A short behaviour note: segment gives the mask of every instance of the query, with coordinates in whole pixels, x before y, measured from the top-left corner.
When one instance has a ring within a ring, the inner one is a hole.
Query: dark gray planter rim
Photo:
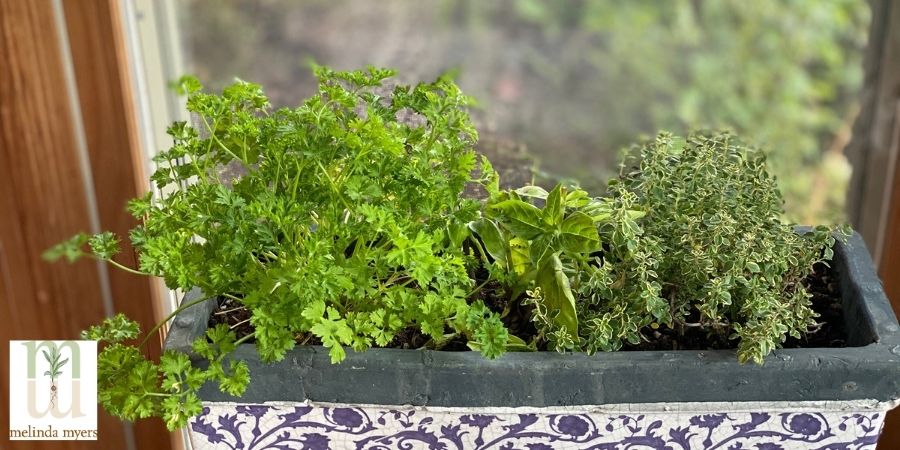
[[[202,400],[253,403],[272,401],[307,401],[362,404],[468,407],[493,407],[625,404],[630,403],[862,400],[892,401],[900,398],[900,328],[861,237],[856,233],[845,242],[836,244],[833,264],[839,278],[850,345],[857,347],[789,349],[779,350],[767,358],[764,366],[738,364],[734,351],[651,351],[586,354],[530,353],[510,353],[490,362],[474,352],[445,352],[425,350],[373,349],[358,354],[349,350],[345,362],[333,366],[324,347],[299,346],[290,351],[282,362],[267,364],[261,362],[252,344],[240,345],[233,357],[247,362],[251,370],[251,385],[240,399],[222,393],[209,383],[201,391]],[[165,347],[190,353],[190,343],[203,333],[214,304],[212,300],[180,313],[172,323]],[[202,366],[205,361],[191,354],[194,365]],[[198,298],[199,292],[190,292],[185,299]]]

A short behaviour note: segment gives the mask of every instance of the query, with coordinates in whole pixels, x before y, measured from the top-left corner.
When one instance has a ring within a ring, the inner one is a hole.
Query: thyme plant
[[[847,233],[846,229],[816,228],[807,232],[797,232],[794,225],[783,222],[783,200],[774,178],[768,170],[765,153],[740,141],[726,132],[693,134],[684,139],[664,133],[632,152],[622,164],[619,177],[611,182],[611,192],[614,197],[635,196],[637,208],[646,213],[641,222],[645,239],[637,247],[648,259],[668,311],[655,317],[682,333],[687,326],[699,326],[713,334],[738,339],[738,360],[762,363],[763,357],[782,344],[788,336],[798,337],[815,325],[815,314],[811,308],[810,295],[802,281],[813,272],[813,265],[831,260],[836,234]]]

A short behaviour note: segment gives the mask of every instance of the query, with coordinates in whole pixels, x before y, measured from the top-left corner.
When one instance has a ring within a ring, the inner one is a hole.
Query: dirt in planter
[[[822,325],[797,339],[791,337],[784,343],[783,348],[802,348],[845,347],[847,341],[840,294],[832,269],[822,264],[817,264],[813,274],[803,282],[812,294],[812,308],[819,316],[816,320]],[[729,332],[716,334],[711,330],[698,327],[688,327],[680,337],[675,330],[665,327],[655,330],[648,328],[642,331],[647,340],[636,345],[626,344],[623,351],[666,350],[698,350],[731,349],[736,347],[737,341],[726,339]],[[480,287],[469,301],[481,300],[493,311],[503,314],[502,320],[511,333],[529,342],[538,332],[530,320],[530,309],[518,301],[510,302],[509,295],[497,281],[488,281],[487,270],[480,268],[470,274]],[[443,351],[469,351],[465,337],[457,336],[436,346],[429,337],[414,326],[400,331],[386,348],[417,349],[426,346],[430,348],[436,347]],[[221,297],[218,305],[210,318],[209,327],[223,322],[233,328],[239,338],[253,332],[253,328],[249,321],[250,313],[233,299]],[[296,338],[299,345],[320,345],[320,341],[312,335],[301,335]],[[687,322],[697,322],[689,317]]]
[[[224,297],[219,297],[217,306],[211,315],[207,326],[211,328],[219,324],[225,324],[234,330],[238,338],[243,337],[253,332],[254,328],[250,323],[251,314],[246,308],[235,300]]]

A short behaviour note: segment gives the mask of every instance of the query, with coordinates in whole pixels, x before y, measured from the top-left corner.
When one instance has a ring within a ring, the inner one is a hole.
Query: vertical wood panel
[[[8,390],[8,339],[76,339],[79,331],[103,318],[100,283],[96,265],[88,260],[75,264],[48,264],[39,257],[43,250],[76,231],[88,229],[89,223],[84,186],[80,169],[52,4],[50,0],[0,0],[0,163],[0,271],[3,306],[0,312],[7,313],[0,328],[2,389]],[[119,450],[126,447],[120,422],[104,415],[99,420],[100,442],[22,442],[3,444],[5,449],[79,449],[98,448]],[[5,430],[8,426],[8,408],[0,404],[0,420]]]
[[[144,194],[149,187],[143,168],[143,156],[137,127],[129,66],[121,21],[122,17],[118,0],[64,0],[63,4],[79,99],[101,228],[115,233],[121,237],[122,253],[116,257],[117,262],[130,267],[137,267],[136,255],[128,243],[128,233],[138,222],[125,211],[126,201]],[[161,303],[153,296],[154,290],[150,279],[121,271],[111,267],[109,273],[114,309],[138,321],[143,330],[151,329],[159,319],[155,306]],[[169,435],[160,419],[149,419],[136,422],[134,429],[135,439],[141,449],[163,449],[169,447]],[[148,349],[152,357],[157,358],[161,352],[159,340],[151,340]]]
[[[891,174],[891,153],[890,140],[895,111],[894,102],[900,77],[900,48],[895,41],[899,38],[897,15],[900,10],[900,4],[890,0],[869,0],[872,12],[868,41],[864,61],[864,83],[861,94],[861,108],[853,127],[851,140],[845,149],[845,153],[853,168],[847,199],[847,213],[854,227],[863,237],[877,265],[883,243],[882,227],[884,218],[885,186]]]
[[[891,301],[896,314],[900,317],[900,159],[898,159],[895,166],[895,174],[890,194],[891,195],[888,221],[884,239],[884,245],[879,272],[880,277],[883,281],[886,294]],[[883,434],[878,446],[878,450],[893,450],[900,449],[900,411],[895,410],[888,414]],[[897,119],[900,115],[895,115],[893,140],[894,151],[900,152],[900,120]],[[896,92],[895,102],[899,114],[900,112],[900,92]],[[900,27],[900,19],[895,26]]]
[[[879,274],[884,283],[885,292],[891,301],[895,311],[900,315],[900,176],[894,176],[893,185],[890,191],[891,199],[884,241],[883,257],[880,263]],[[894,122],[893,144],[896,150],[900,152],[900,119]],[[900,92],[895,100],[897,111],[900,112]],[[900,175],[900,158],[895,167],[896,173]],[[897,446],[900,448],[900,441]]]
[[[867,51],[864,64],[865,74],[861,112],[853,129],[853,138],[846,151],[855,169],[849,197],[849,213],[855,227],[863,234],[879,269],[879,275],[896,314],[900,315],[900,156],[900,69],[900,3],[892,0],[870,0],[872,20]],[[878,444],[878,450],[900,450],[900,411],[894,410],[887,415],[882,436]]]

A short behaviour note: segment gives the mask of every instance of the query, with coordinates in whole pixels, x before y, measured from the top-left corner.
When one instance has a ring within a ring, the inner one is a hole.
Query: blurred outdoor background
[[[661,129],[683,134],[695,127],[728,127],[771,152],[771,163],[782,185],[789,219],[801,223],[841,222],[850,167],[842,153],[858,111],[863,73],[862,61],[870,18],[870,5],[858,0],[653,1],[615,0],[547,2],[540,0],[497,1],[457,0],[421,1],[383,0],[376,3],[347,0],[227,0],[214,3],[195,0],[180,3],[179,16],[186,68],[211,88],[218,89],[236,77],[262,84],[276,106],[295,106],[316,89],[308,61],[352,70],[369,64],[398,68],[403,82],[429,81],[444,71],[455,70],[462,88],[481,102],[476,117],[482,140],[479,148],[503,167],[528,165],[528,155],[536,161],[538,184],[566,178],[598,193],[615,168],[620,149]]]

